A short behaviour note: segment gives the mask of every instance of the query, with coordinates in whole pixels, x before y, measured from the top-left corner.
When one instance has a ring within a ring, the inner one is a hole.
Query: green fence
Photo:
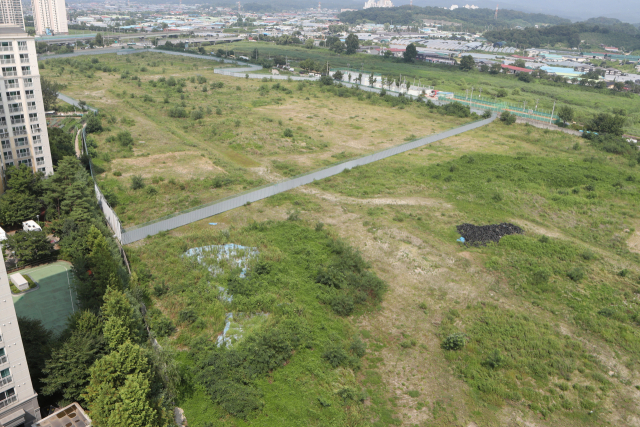
[[[488,110],[497,112],[508,111],[517,116],[539,121],[551,122],[557,120],[558,116],[549,111],[543,109],[533,108],[529,108],[523,104],[516,104],[488,99],[480,97],[473,97],[462,94],[453,94],[452,99],[450,95],[442,94],[437,98],[441,101],[459,102],[463,104],[468,105],[472,108],[482,110]]]

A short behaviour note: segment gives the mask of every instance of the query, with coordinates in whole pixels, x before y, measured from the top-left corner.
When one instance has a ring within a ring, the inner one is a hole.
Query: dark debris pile
[[[472,245],[485,245],[490,242],[498,242],[504,235],[518,234],[522,234],[523,230],[518,226],[508,223],[504,223],[481,226],[466,223],[457,226],[458,233],[465,239],[465,243]]]

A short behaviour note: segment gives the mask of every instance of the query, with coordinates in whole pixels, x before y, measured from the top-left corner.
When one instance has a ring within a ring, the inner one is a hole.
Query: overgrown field
[[[367,347],[358,367],[330,369],[315,350],[297,350],[290,364],[252,382],[265,406],[247,418],[248,425],[262,424],[265,416],[291,417],[280,423],[324,425],[326,413],[343,425],[469,426],[521,424],[555,426],[635,425],[640,397],[639,265],[637,197],[640,175],[635,160],[603,152],[581,138],[519,125],[495,124],[404,154],[191,225],[141,243],[129,249],[136,267],[151,272],[149,289],[166,284],[168,293],[152,297],[154,308],[180,326],[175,334],[160,342],[180,351],[183,367],[204,367],[202,359],[224,328],[225,312],[254,317],[245,340],[279,317],[283,297],[328,331],[316,333],[319,341],[336,332],[345,346],[359,335]],[[379,308],[359,308],[342,318],[320,289],[341,276],[325,262],[332,250],[326,236],[344,239],[360,251],[375,273],[389,285]],[[263,267],[253,264],[242,286],[224,275],[209,279],[199,266],[178,257],[190,248],[228,242],[255,248],[272,263],[269,275],[282,273],[276,281],[251,279]],[[486,247],[467,247],[457,242],[456,225],[467,222],[480,225],[510,221],[526,230],[523,235],[510,236]],[[208,399],[218,399],[203,385],[184,389],[182,403],[197,426],[221,415],[218,405],[206,412]],[[359,406],[342,399],[341,386],[331,374],[349,378],[351,389],[365,391],[364,406],[369,417],[352,419]],[[209,290],[233,282],[234,295],[257,292],[260,298],[241,298],[230,303],[204,298],[207,281]],[[185,307],[192,307],[199,315],[190,327],[178,320]],[[318,376],[312,384],[303,373],[294,381],[289,367]],[[188,377],[191,384],[210,384],[211,376]],[[295,392],[276,391],[280,381],[287,381]],[[306,362],[295,357],[304,353]],[[196,358],[191,352],[199,344]],[[207,337],[209,348],[200,342]]]
[[[146,52],[120,56],[113,54],[73,59],[47,60],[41,64],[43,75],[65,85],[64,93],[99,109],[103,130],[91,134],[93,150],[101,184],[125,226],[141,223],[282,178],[295,175],[459,125],[469,120],[437,114],[415,103],[347,89],[340,90],[304,82],[264,82],[214,75],[214,67],[225,66],[214,61]],[[143,182],[132,189],[133,176],[140,176]]]
[[[623,109],[628,116],[627,125],[630,134],[640,135],[640,96],[605,90],[598,90],[575,85],[536,80],[530,83],[525,83],[512,76],[499,75],[495,76],[488,73],[458,71],[458,68],[423,63],[413,64],[398,63],[380,56],[364,54],[348,55],[338,55],[326,49],[306,49],[302,47],[261,42],[239,42],[231,45],[237,55],[251,56],[254,49],[258,49],[260,58],[272,58],[277,55],[286,56],[295,67],[297,61],[309,59],[325,64],[328,60],[330,67],[348,67],[362,69],[364,73],[373,72],[393,76],[397,78],[401,75],[413,83],[414,78],[439,90],[465,93],[473,88],[476,95],[480,93],[488,99],[495,99],[500,89],[506,89],[509,95],[497,100],[522,105],[533,106],[550,111],[556,101],[556,108],[561,105],[570,105],[576,108],[576,121],[584,123],[595,114],[603,112],[611,112],[615,109]],[[218,47],[212,46],[209,51]]]

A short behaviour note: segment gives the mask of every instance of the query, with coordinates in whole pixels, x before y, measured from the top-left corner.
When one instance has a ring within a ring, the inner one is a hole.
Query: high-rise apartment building
[[[2,252],[0,250],[0,427],[13,427],[23,425],[30,425],[41,419],[40,410],[36,393],[33,388],[28,368],[20,331],[12,298],[9,281]]]
[[[8,25],[21,27],[23,31],[25,29],[24,22],[23,12],[22,7],[21,0],[0,0],[0,25]]]
[[[21,27],[0,26],[0,87],[2,100],[0,104],[0,140],[2,157],[1,172],[0,176],[4,179],[4,173],[8,167],[24,164],[48,175],[53,174],[53,169],[48,137],[34,38],[27,35]],[[3,186],[0,185],[0,193]]]
[[[68,34],[68,27],[65,0],[32,0],[32,6],[36,35],[42,36],[49,35]]]

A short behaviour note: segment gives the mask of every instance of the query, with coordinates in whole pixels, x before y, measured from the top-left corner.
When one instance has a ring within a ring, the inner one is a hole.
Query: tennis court
[[[17,315],[34,319],[41,320],[46,328],[56,333],[61,332],[66,325],[66,321],[69,315],[78,309],[76,295],[71,289],[72,271],[70,262],[59,261],[54,263],[18,271],[22,274],[29,274],[32,279],[39,284],[39,288],[35,290],[19,296],[12,296]]]

